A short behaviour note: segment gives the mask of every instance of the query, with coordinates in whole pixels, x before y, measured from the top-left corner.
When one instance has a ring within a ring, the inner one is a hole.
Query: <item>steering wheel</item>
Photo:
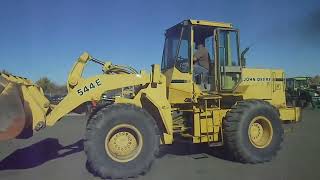
[[[177,57],[176,66],[177,68],[183,71],[187,71],[189,68],[189,60],[188,58],[184,58],[180,56]]]

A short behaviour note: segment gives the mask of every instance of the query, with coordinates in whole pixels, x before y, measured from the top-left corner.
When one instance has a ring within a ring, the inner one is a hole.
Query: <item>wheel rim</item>
[[[270,143],[272,139],[273,135],[273,129],[270,120],[265,117],[261,116],[257,116],[259,117],[255,117],[251,122],[249,126],[248,133],[251,144],[257,148],[263,148],[267,147]]]
[[[128,162],[134,159],[140,154],[142,147],[143,143],[142,136],[139,130],[133,126],[129,124],[121,124],[112,128],[108,133],[105,139],[105,149],[108,156],[115,161],[120,162]]]

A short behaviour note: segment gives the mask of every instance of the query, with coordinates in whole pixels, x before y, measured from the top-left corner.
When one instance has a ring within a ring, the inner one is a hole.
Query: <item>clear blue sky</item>
[[[36,80],[42,76],[46,76],[61,84],[65,82],[69,71],[75,60],[83,51],[87,51],[95,57],[105,60],[111,60],[116,64],[129,64],[138,69],[150,69],[150,65],[161,61],[165,29],[185,19],[203,19],[217,21],[231,22],[241,30],[241,43],[242,49],[249,45],[254,44],[248,54],[248,65],[252,67],[283,68],[287,72],[288,76],[320,74],[320,0],[270,0],[266,1],[254,0],[239,1],[225,0],[216,1],[212,0],[203,1],[195,0],[191,1],[183,0],[179,1],[169,0],[146,1],[138,0],[80,0],[76,1],[70,0],[0,0],[0,69],[5,69],[15,74],[23,76]],[[100,67],[90,64],[85,75],[93,75],[101,72]]]

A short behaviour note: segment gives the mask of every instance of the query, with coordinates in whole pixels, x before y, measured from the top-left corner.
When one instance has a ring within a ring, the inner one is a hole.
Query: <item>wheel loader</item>
[[[231,23],[214,22],[202,20],[185,20],[166,30],[162,61],[161,65],[156,64],[152,65],[151,72],[143,71],[139,72],[133,68],[128,66],[117,65],[99,60],[85,52],[80,56],[69,74],[67,82],[68,92],[67,96],[57,105],[51,105],[43,94],[42,89],[25,78],[1,73],[0,80],[0,112],[1,123],[0,136],[1,140],[20,137],[37,132],[48,126],[52,126],[65,115],[81,104],[90,102],[96,106],[88,118],[84,144],[88,168],[92,173],[103,178],[121,178],[134,177],[147,172],[158,153],[160,145],[169,145],[181,140],[196,144],[205,144],[212,149],[223,145],[230,156],[239,162],[256,164],[270,161],[279,150],[283,137],[282,123],[297,123],[300,118],[300,108],[286,106],[285,90],[285,75],[283,70],[277,69],[259,69],[246,67],[245,51],[240,52],[239,30],[233,27]],[[207,50],[208,68],[200,73],[195,71],[198,63],[195,59],[196,49],[200,44]],[[81,76],[88,62],[93,62],[101,65],[103,73],[87,78]]]

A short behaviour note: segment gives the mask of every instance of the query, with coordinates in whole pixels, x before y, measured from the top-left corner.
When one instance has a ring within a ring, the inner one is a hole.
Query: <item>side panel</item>
[[[243,94],[243,98],[246,99],[271,99],[272,97],[272,88],[271,90],[272,85],[271,76],[271,72],[270,70],[258,69],[253,69],[243,68],[242,71],[242,80],[238,86],[236,87],[235,92],[238,93]]]
[[[281,70],[272,70],[272,99],[270,103],[277,107],[286,107],[286,99],[285,90],[286,86],[285,81],[285,75],[283,71]]]
[[[178,70],[175,68],[174,68],[167,70],[164,74],[166,77],[166,85],[168,89],[168,98],[171,104],[176,104],[185,103],[185,99],[190,98],[192,98],[193,94],[192,74],[188,73],[182,73]]]
[[[236,89],[235,91],[242,94],[244,99],[259,99],[264,100],[269,102],[279,110],[280,115],[280,119],[284,121],[299,121],[300,117],[300,108],[288,108],[286,104],[286,94],[285,90],[286,86],[285,81],[285,76],[283,70],[257,69],[243,68],[242,73],[243,73],[243,77],[242,81]]]
[[[243,99],[260,99],[269,101],[272,104],[277,107],[286,107],[285,94],[285,85],[284,74],[283,70],[258,69],[244,68],[242,70],[242,80],[238,86],[236,87],[235,92],[243,95]]]

